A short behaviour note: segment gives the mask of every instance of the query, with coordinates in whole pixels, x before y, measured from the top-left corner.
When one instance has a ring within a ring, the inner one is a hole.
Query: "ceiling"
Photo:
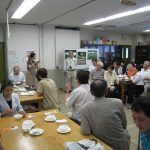
[[[120,13],[126,11],[135,9],[149,5],[150,5],[150,0],[135,0],[137,4],[138,5],[132,6],[126,6],[121,4],[119,0],[41,0],[36,6],[21,19],[19,20],[14,20],[10,19],[11,24],[12,23],[35,24],[50,24],[70,27],[74,27],[87,28],[98,30],[109,30],[118,32],[131,33],[142,33],[142,31],[146,29],[150,29],[150,11],[148,12],[143,13],[130,16],[98,24],[91,26],[84,26],[83,23],[96,19],[101,18],[118,13]],[[20,0],[0,0],[0,23],[5,23],[6,21],[6,11],[9,6],[9,15],[11,16],[18,4],[18,1],[22,1]]]

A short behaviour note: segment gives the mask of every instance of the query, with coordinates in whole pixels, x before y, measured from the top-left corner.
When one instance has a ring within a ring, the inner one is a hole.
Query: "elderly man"
[[[146,96],[147,92],[150,87],[150,71],[149,66],[150,68],[150,62],[149,61],[145,61],[143,65],[143,68],[141,70],[142,76],[143,74],[144,81],[144,85],[145,91],[144,92],[144,96]]]
[[[93,80],[103,78],[104,76],[104,72],[105,72],[103,68],[102,70],[103,66],[103,63],[101,62],[97,62],[96,69],[93,70],[90,75],[90,78],[93,82]]]
[[[89,76],[89,72],[84,70],[81,70],[77,72],[77,80],[76,80],[78,87],[75,89],[70,93],[69,94],[70,90],[70,85],[68,84],[66,84],[66,106],[71,107],[72,109],[72,120],[79,124],[80,124],[81,118],[81,116],[80,111],[82,106],[94,99],[95,98],[91,95],[90,90],[90,85],[88,84]]]
[[[76,70],[77,64],[77,60],[73,55],[73,51],[69,51],[69,56],[70,57],[66,58],[66,62],[67,76],[67,83],[68,81],[71,85],[71,88],[75,88],[76,76]]]
[[[26,79],[24,73],[20,71],[20,67],[17,65],[13,67],[13,72],[9,75],[9,79],[15,84],[16,83],[25,83],[26,81]]]
[[[95,98],[94,100],[84,105],[81,111],[81,132],[84,134],[88,135],[92,134],[103,141],[109,145],[115,150],[129,150],[129,143],[130,138],[127,129],[127,122],[125,113],[123,107],[122,101],[118,99],[112,98],[108,98],[104,97],[105,94],[107,90],[107,82],[103,79],[96,79],[98,80],[94,80],[91,84],[91,89],[90,89],[92,94]]]

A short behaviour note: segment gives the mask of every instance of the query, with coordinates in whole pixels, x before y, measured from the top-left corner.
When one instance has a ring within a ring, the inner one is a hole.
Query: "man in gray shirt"
[[[107,82],[103,79],[97,79],[92,82],[90,88],[92,94],[95,98],[94,100],[83,106],[83,107],[81,111],[81,132],[84,134],[88,134],[86,135],[92,134],[106,143],[116,150],[129,150],[129,148],[130,138],[127,129],[127,122],[125,113],[123,107],[122,101],[118,99],[112,98],[105,98],[104,96],[107,90]]]

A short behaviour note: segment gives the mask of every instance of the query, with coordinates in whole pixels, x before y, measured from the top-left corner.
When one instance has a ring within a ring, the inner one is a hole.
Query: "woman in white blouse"
[[[19,113],[25,115],[26,113],[23,109],[20,103],[20,101],[19,96],[15,93],[13,93],[13,85],[12,81],[8,80],[9,81],[4,81],[2,84],[0,96],[0,117],[9,116],[15,115],[15,114]]]
[[[105,71],[104,75],[104,79],[107,81],[109,94],[108,95],[108,96],[113,94],[113,93],[115,89],[115,84],[119,84],[119,80],[117,75],[115,71],[114,72],[114,68],[113,65],[109,65],[107,69],[107,71]]]

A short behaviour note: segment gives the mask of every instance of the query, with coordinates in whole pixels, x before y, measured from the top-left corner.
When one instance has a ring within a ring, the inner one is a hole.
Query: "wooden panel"
[[[0,42],[0,82],[6,78],[6,74],[5,63],[5,54],[4,43],[2,42]]]

